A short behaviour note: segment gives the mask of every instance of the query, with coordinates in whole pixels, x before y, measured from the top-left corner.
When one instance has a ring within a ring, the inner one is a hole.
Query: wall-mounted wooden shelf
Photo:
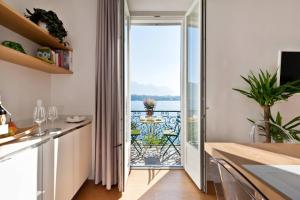
[[[48,32],[37,25],[16,11],[8,5],[2,0],[0,0],[0,24],[9,29],[27,38],[32,41],[37,43],[43,46],[51,47],[51,48],[67,50],[72,51],[73,48],[67,47],[60,43],[58,39],[49,34]],[[32,56],[24,54],[9,48],[5,47],[0,44],[0,59],[13,63],[25,66],[26,67],[53,74],[72,74],[73,72],[53,64],[50,64]]]
[[[73,50],[69,47],[67,47],[60,43],[58,39],[52,36],[45,30],[40,27],[13,9],[11,7],[1,0],[0,1],[0,25],[2,25],[7,28],[43,46],[47,46],[49,47],[67,50]]]
[[[3,60],[13,63],[21,65],[25,67],[53,74],[72,74],[73,72],[64,68],[58,66],[53,64],[50,64],[37,58],[17,51],[4,46],[0,45],[0,59]]]

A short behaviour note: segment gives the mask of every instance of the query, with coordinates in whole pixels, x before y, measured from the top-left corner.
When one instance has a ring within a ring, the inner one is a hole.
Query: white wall
[[[64,107],[63,111],[66,114],[93,114],[94,110],[95,86],[95,64],[96,34],[97,1],[95,0],[84,1],[76,0],[72,1],[72,5],[69,0],[58,1],[60,4],[52,5],[53,9],[59,14],[64,22],[69,34],[69,39],[74,50],[73,53],[73,68],[74,74],[70,76],[58,75],[52,75],[51,80],[51,102],[56,105],[60,105]]]
[[[74,74],[70,76],[58,75],[51,75],[51,100],[52,104],[59,106],[62,112],[67,115],[78,114],[94,115],[95,109],[95,78],[96,44],[96,30],[97,8],[97,0],[90,0],[86,1],[78,0],[73,0],[71,4],[69,0],[57,0],[54,4],[52,0],[48,2],[50,8],[56,11],[64,23],[67,30],[68,30],[70,43],[72,44],[73,50],[73,68]],[[94,158],[94,142],[91,143],[93,152],[92,158]],[[93,127],[93,141],[94,141],[94,125]]]
[[[13,114],[13,119],[18,120],[27,119],[32,117],[33,109],[36,103],[36,99],[42,99],[47,106],[50,102],[50,97],[51,77],[49,74],[30,69],[28,68],[0,60],[0,94],[2,98],[3,103],[8,110]],[[38,45],[7,29],[0,25],[0,42],[6,40],[10,40],[15,41],[21,43],[25,50],[29,54],[34,54]],[[15,0],[5,1],[19,11],[23,11],[25,7],[22,3]],[[27,6],[34,4],[34,0],[26,1]]]
[[[247,88],[239,75],[247,75],[250,70],[256,71],[260,68],[269,70],[273,72],[277,69],[277,59],[278,51],[282,49],[295,49],[300,50],[300,28],[299,24],[300,14],[299,10],[300,6],[300,1],[293,0],[209,0],[207,2],[207,105],[209,108],[207,112],[207,141],[225,141],[248,142],[248,134],[250,130],[250,125],[246,119],[248,117],[256,119],[260,118],[261,109],[256,103],[232,90],[233,87],[242,88]],[[274,113],[279,107],[285,118],[290,118],[300,114],[300,108],[299,104],[300,96],[295,96],[287,102],[280,103],[274,109]]]
[[[0,93],[3,97],[4,102],[8,109],[15,115],[17,120],[32,117],[32,112],[36,99],[40,98],[44,100],[46,105],[56,105],[59,109],[59,114],[74,115],[72,114],[90,115],[94,115],[95,105],[94,101],[95,97],[95,71],[96,27],[97,5],[97,0],[79,1],[81,0],[54,0],[50,1],[44,0],[29,0],[25,1],[11,0],[6,0],[7,3],[23,14],[26,7],[31,10],[35,7],[48,10],[52,9],[56,12],[59,18],[63,21],[64,25],[68,32],[68,40],[73,48],[73,75],[51,75],[19,66],[17,67],[9,63],[0,60]],[[29,52],[34,53],[38,45],[0,26],[0,41],[8,39],[20,42]]]

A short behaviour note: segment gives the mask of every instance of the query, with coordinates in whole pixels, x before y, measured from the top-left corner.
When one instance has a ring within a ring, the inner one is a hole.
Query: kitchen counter
[[[225,160],[229,163],[241,173],[269,199],[293,199],[296,197],[300,199],[300,177],[300,144],[249,144],[227,143],[205,143],[205,151],[212,157]]]
[[[1,145],[0,148],[0,162],[7,159],[14,154],[15,154],[28,148],[32,148],[51,139],[55,138],[73,131],[74,130],[80,128],[89,124],[93,121],[91,116],[86,116],[86,120],[82,122],[78,123],[69,123],[65,122],[66,116],[60,116],[59,118],[54,121],[53,126],[50,121],[49,123],[48,121],[48,125],[44,125],[42,126],[43,130],[49,128],[53,127],[54,128],[61,128],[61,130],[60,131],[48,133],[42,136],[38,136],[34,135],[27,137],[26,135],[25,137],[6,144]],[[28,127],[32,125],[33,124],[32,119],[30,120],[25,120],[15,123],[19,127]]]

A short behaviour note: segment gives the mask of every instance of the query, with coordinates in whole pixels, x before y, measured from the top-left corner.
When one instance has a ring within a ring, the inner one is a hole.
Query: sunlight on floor
[[[168,199],[177,200],[212,200],[216,199],[214,194],[205,194],[200,191],[186,174],[183,170],[132,170],[129,177],[128,182],[125,193],[119,193],[117,188],[114,188],[110,191],[106,191],[104,187],[99,185],[96,185],[91,181],[86,182],[74,199],[77,200],[96,200],[100,199],[111,200],[170,200]]]

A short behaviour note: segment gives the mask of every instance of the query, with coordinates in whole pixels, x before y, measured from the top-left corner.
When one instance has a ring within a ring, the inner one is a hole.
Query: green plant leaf
[[[245,96],[256,101],[260,106],[264,107],[268,106],[269,107],[273,106],[276,102],[286,100],[290,97],[297,93],[300,93],[300,80],[289,82],[285,84],[277,86],[277,73],[272,74],[267,71],[259,70],[259,72],[256,76],[251,70],[247,77],[241,76],[242,80],[246,82],[249,88],[245,89],[241,89],[233,88],[234,91],[236,91]],[[276,124],[284,128],[290,132],[294,137],[299,139],[297,135],[298,133],[294,128],[300,125],[300,117],[295,118],[283,126],[283,119],[280,113],[278,112],[275,119],[271,115],[271,121]],[[282,141],[286,136],[281,129],[274,125],[270,125],[270,134],[266,135],[271,135],[274,140],[278,141]],[[258,125],[260,130],[266,130],[263,125]],[[250,122],[255,123],[253,120],[248,119]]]
[[[278,113],[277,111],[276,121],[275,121],[277,125],[281,126],[282,124],[282,118],[279,111]]]
[[[247,78],[243,76],[240,77],[248,84],[249,88],[248,90],[245,90],[234,88],[235,91],[237,91],[243,95],[247,96],[247,97],[255,100],[256,102],[262,106],[271,106],[275,103],[282,100],[286,100],[293,95],[300,92],[300,80],[284,84],[284,85],[277,86],[277,73],[271,74],[267,71],[263,71],[261,69],[259,73],[257,76],[251,71]]]
[[[247,120],[254,124],[255,124],[255,121],[249,118],[247,118]]]
[[[298,116],[294,118],[283,126],[283,127],[288,129],[290,126],[291,125],[292,127],[295,123],[300,122],[300,116]]]

